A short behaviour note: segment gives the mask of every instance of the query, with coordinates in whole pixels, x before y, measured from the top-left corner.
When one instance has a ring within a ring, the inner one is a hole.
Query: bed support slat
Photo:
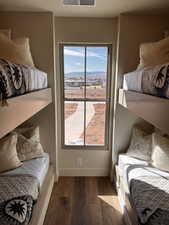
[[[49,104],[52,102],[51,88],[46,88],[48,89],[45,89],[33,92],[20,96],[8,99],[8,106],[6,107],[0,107],[0,138],[1,138],[11,131],[24,122],[30,118],[44,108]]]
[[[169,134],[169,115],[168,117],[169,109],[169,99],[162,98],[149,95],[135,92],[133,91],[127,91],[123,89],[119,89],[119,104],[126,108],[133,113],[142,118],[156,127],[165,132]]]

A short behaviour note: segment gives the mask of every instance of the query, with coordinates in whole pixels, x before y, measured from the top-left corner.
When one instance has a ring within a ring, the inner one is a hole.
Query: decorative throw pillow
[[[169,37],[166,38],[161,40],[157,42],[151,43],[147,43],[141,44],[140,49],[140,63],[138,67],[138,69],[148,67],[153,67],[155,66],[164,64],[169,62]]]
[[[152,135],[146,135],[146,133],[145,132],[141,130],[136,127],[133,127],[131,140],[130,145],[127,151],[127,155],[140,159],[147,161],[149,161],[151,160],[152,144]]]
[[[19,134],[18,136],[17,149],[18,156],[20,160],[20,161],[24,161],[29,160],[35,158],[42,157],[44,156],[44,152],[41,144],[39,143],[41,142],[35,142],[30,139],[28,139],[22,135]]]
[[[8,39],[5,35],[1,34],[0,35],[0,58],[2,58],[10,61],[14,63],[23,65],[27,66],[34,67],[34,63],[33,62],[31,57],[30,59],[30,53],[25,45],[26,44],[17,44],[13,41]]]
[[[11,39],[11,29],[0,29],[0,34],[6,35],[5,36],[9,39]]]
[[[164,137],[157,133],[153,133],[153,140],[152,144],[153,148],[152,153],[152,165],[157,168],[162,170],[169,171],[169,138]]]
[[[40,138],[39,127],[37,126],[32,126],[30,127],[22,128],[18,128],[15,130],[18,134],[17,150],[19,159],[22,161],[29,160],[34,158],[43,157],[44,153],[43,148],[40,142]]]
[[[24,136],[28,139],[29,139],[34,142],[40,142],[40,135],[39,126],[29,126],[27,127],[20,127],[15,129],[16,132]]]
[[[22,165],[22,164],[19,159],[17,153],[16,148],[17,138],[17,134],[9,134],[9,135],[5,137],[0,140],[0,172],[3,172],[12,169],[14,169]]]

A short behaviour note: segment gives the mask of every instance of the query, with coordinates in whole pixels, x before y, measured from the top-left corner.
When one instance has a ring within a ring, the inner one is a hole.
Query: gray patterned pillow
[[[151,161],[152,145],[152,134],[148,135],[146,135],[144,131],[141,130],[136,127],[134,127],[132,131],[132,135],[130,145],[127,151],[127,155],[140,159],[147,161]]]
[[[43,147],[42,146],[40,142],[40,138],[39,127],[37,126],[30,126],[32,127],[20,128],[15,129],[15,131],[18,135],[18,139],[16,147],[17,149],[18,156],[20,160],[20,161],[24,161],[29,160],[34,158],[43,157],[44,155]]]
[[[21,160],[19,161],[24,161],[36,158],[42,157],[44,156],[44,152],[41,144],[39,143],[41,142],[35,142],[30,139],[28,139],[22,135],[18,134],[18,141],[16,146],[17,150],[18,158]]]

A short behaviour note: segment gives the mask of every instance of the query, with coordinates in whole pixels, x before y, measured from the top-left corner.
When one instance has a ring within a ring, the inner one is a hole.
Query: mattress
[[[136,71],[125,74],[124,73],[123,85],[123,89],[128,90],[134,91],[147,94],[153,95],[159,97],[169,98],[169,63],[166,64],[157,66],[152,68],[148,68],[137,70]]]
[[[12,97],[17,96],[33,91],[41,89],[47,88],[48,85],[47,80],[47,74],[35,68],[25,66],[12,63],[6,60],[2,59],[0,59],[0,94],[3,100]]]
[[[47,75],[48,74],[44,72],[34,68],[31,68],[30,71],[29,75],[27,79],[25,79],[26,81],[26,92],[30,92],[35,90],[47,88],[48,86]]]
[[[142,166],[144,165],[134,166],[135,165],[131,166],[130,171],[128,171],[128,181],[129,185],[132,179],[136,179],[139,180],[139,178],[144,177],[142,176],[147,177],[150,179],[152,178],[150,177],[154,177],[158,178],[159,176],[164,178],[168,180],[169,180],[169,173],[158,169],[150,166]]]
[[[122,187],[129,192],[130,192],[130,196],[132,200],[138,215],[139,221],[141,220],[140,224],[152,225],[165,224],[167,225],[169,220],[169,208],[168,199],[169,199],[168,195],[169,191],[168,192],[169,182],[169,173],[150,166],[148,162],[130,157],[122,153],[119,157],[118,166],[120,174],[123,178],[123,185],[128,185]]]
[[[127,173],[127,169],[131,166],[136,165],[144,166],[148,166],[148,162],[143,160],[137,159],[127,155],[128,154],[121,154],[119,155],[118,166],[119,172],[121,176],[125,176],[123,175]]]
[[[119,175],[123,177],[125,182],[129,185],[132,179],[139,179],[139,177],[146,176],[157,176],[155,177],[161,176],[166,178],[169,179],[169,173],[158,169],[150,166],[148,162],[146,161],[134,158],[125,154],[120,154],[119,157],[118,163]]]
[[[128,173],[128,183],[130,186],[130,195],[137,212],[140,222],[141,220],[140,224],[152,225],[157,225],[161,224],[164,225],[168,225],[169,223],[169,173],[149,166],[139,166],[137,167],[131,166],[130,170]]]
[[[144,167],[149,165],[150,164],[146,161],[138,159],[132,157],[127,155],[128,154],[120,154],[119,157],[118,161],[118,165],[119,175],[123,177],[124,181],[128,187],[129,185],[129,177],[128,177],[130,173],[130,171],[133,171],[133,173],[136,172],[132,169],[134,168],[138,168],[137,167],[141,168],[145,168]]]
[[[40,186],[41,187],[44,181],[46,175],[48,171],[49,165],[49,155],[46,153],[45,152],[43,157],[30,160],[26,161],[23,162],[23,165],[13,170],[7,171],[9,172],[2,173],[2,175],[10,175],[27,174],[32,175],[36,177],[38,179]]]
[[[143,92],[142,89],[142,80],[143,70],[138,70],[136,71],[124,74],[123,83],[123,89],[125,90],[129,90],[139,92],[143,93],[141,92]]]

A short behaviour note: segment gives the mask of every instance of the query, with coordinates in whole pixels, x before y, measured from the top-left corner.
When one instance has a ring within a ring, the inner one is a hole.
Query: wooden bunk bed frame
[[[39,195],[38,200],[33,210],[33,213],[32,218],[29,224],[30,225],[43,225],[46,213],[48,206],[52,191],[54,183],[54,171],[52,165],[50,165],[49,169],[43,184]]]
[[[139,225],[138,221],[137,214],[133,206],[132,207],[132,202],[130,198],[129,192],[127,184],[125,184],[124,179],[120,174],[119,172],[118,165],[115,166],[116,176],[116,190],[117,192],[120,205],[123,215],[124,221],[126,225]]]
[[[51,88],[46,88],[48,89],[43,89],[38,91],[30,92],[30,93],[15,97],[7,99],[8,102],[8,106],[0,107],[0,138],[1,138],[10,132],[37,113],[48,105],[52,102],[52,99]]]
[[[123,89],[119,89],[119,98],[118,103],[133,113],[142,118],[161,130],[169,134],[169,118],[168,114],[169,110],[169,99],[162,98],[150,95],[140,93],[132,91],[127,91]]]
[[[19,96],[8,99],[7,98],[8,103],[8,107],[0,107],[0,138],[1,138],[10,132],[37,113],[51,103],[52,103],[52,97],[51,88],[47,88],[45,89],[44,89],[32,92]],[[29,224],[32,225],[43,225],[43,224],[48,206],[54,183],[55,178],[54,175],[54,170],[52,165],[50,165],[45,179],[43,184],[36,204],[34,208],[33,213],[31,220]]]
[[[131,112],[163,131],[169,134],[169,118],[168,114],[169,110],[169,99],[162,98],[150,95],[122,89],[119,89],[118,103],[122,106],[126,108]],[[124,179],[120,174],[118,170],[118,166],[116,164],[116,187],[120,204],[123,212],[124,218],[126,225],[139,225],[138,220],[137,214],[130,198],[129,192],[127,184],[125,184]]]

